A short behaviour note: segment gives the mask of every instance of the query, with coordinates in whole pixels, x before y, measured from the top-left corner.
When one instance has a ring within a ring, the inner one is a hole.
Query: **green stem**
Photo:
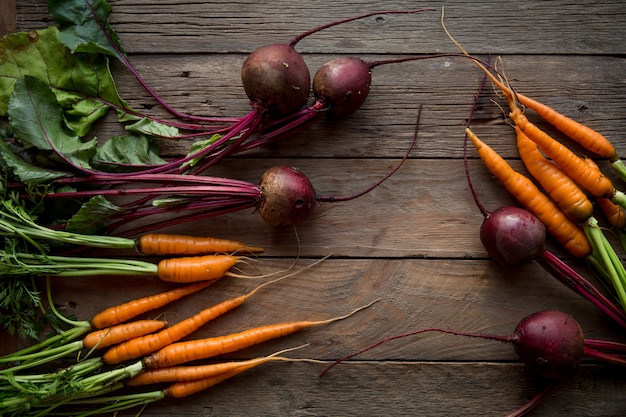
[[[142,261],[101,258],[90,258],[40,255],[27,253],[10,253],[0,250],[0,274],[9,275],[43,275],[68,276],[113,275],[156,275],[158,270],[157,265],[146,261]]]
[[[83,328],[85,333],[91,329],[91,323],[87,321],[78,321],[72,320],[66,317],[59,312],[56,308],[52,298],[51,286],[50,277],[46,275],[45,283],[46,281],[46,291],[49,308],[58,319],[76,328]]]
[[[626,181],[626,166],[621,159],[619,159],[611,163],[611,166],[616,173],[622,178],[622,180]]]
[[[62,346],[67,346],[68,343],[83,335],[88,329],[82,328],[72,328],[35,345],[28,347],[16,352],[0,357],[0,363],[16,362],[26,360],[26,358],[35,358],[52,350]],[[50,347],[60,342],[64,342],[53,347]],[[1,374],[4,370],[0,370]]]
[[[622,308],[626,309],[626,293],[625,289],[626,281],[626,271],[621,261],[599,227],[596,219],[592,217],[583,226],[584,231],[592,247],[592,253],[588,257],[594,266],[595,265],[598,273],[607,281],[611,284],[620,303]]]
[[[47,228],[36,223],[23,208],[17,206],[9,199],[5,199],[2,203],[3,208],[0,212],[0,236],[27,238],[32,244],[32,239],[43,239],[78,245],[103,248],[117,248],[122,249],[135,247],[135,241],[131,239],[118,237],[80,234]]]
[[[63,357],[71,353],[83,349],[83,344],[82,340],[69,343],[53,348],[27,355],[20,356],[18,360],[23,362],[18,365],[6,368],[0,370],[0,375],[12,373],[26,369],[29,369],[52,361]]]

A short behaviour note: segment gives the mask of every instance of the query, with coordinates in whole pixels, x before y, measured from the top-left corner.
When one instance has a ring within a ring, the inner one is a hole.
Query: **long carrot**
[[[157,320],[139,320],[131,322],[120,324],[107,328],[94,331],[86,335],[83,339],[83,346],[88,349],[108,347],[152,333],[161,329],[167,325],[167,321]]]
[[[128,380],[125,384],[129,386],[147,385],[165,382],[170,382],[193,381],[211,377],[242,367],[255,366],[272,361],[302,361],[320,363],[324,362],[311,359],[300,359],[288,358],[280,355],[293,350],[308,346],[308,343],[300,346],[292,348],[284,349],[267,356],[240,361],[219,362],[205,365],[185,365],[151,369],[146,369],[136,376]]]
[[[521,158],[529,172],[540,184],[569,218],[578,223],[582,223],[591,217],[593,213],[593,205],[587,196],[568,175],[565,174],[560,168],[543,156],[536,143],[531,140],[524,134],[520,128],[516,126],[515,128],[519,153]]]
[[[200,255],[214,253],[240,253],[242,252],[255,253],[263,252],[263,248],[251,246],[241,242],[231,240],[208,237],[200,237],[184,235],[179,235],[155,233],[149,233],[142,236],[136,240],[136,247],[139,252],[146,255]]]
[[[176,382],[165,389],[164,393],[166,397],[177,398],[183,398],[202,391],[216,385],[221,382],[258,365],[259,364],[249,363],[249,364],[234,368],[216,375],[211,376],[197,380]]]
[[[193,316],[179,322],[170,327],[159,332],[128,340],[111,348],[104,353],[103,358],[104,363],[111,365],[116,364],[132,359],[138,358],[152,353],[174,342],[179,341],[210,321],[238,307],[255,294],[262,288],[287,277],[284,276],[260,285],[250,292],[246,294],[227,300],[203,310]]]
[[[280,323],[248,329],[238,333],[203,339],[178,342],[169,345],[143,359],[144,367],[149,368],[156,368],[175,365],[195,360],[208,358],[222,354],[236,351],[276,338],[284,336],[309,327],[330,323],[347,318],[377,301],[376,300],[345,315],[320,321],[301,321]]]
[[[184,286],[175,288],[168,291],[134,300],[112,307],[106,309],[94,316],[91,321],[91,325],[96,329],[100,329],[124,322],[144,313],[154,309],[159,308],[179,299],[199,291],[213,283],[215,281],[202,281]]]
[[[515,170],[499,155],[491,148],[479,139],[468,127],[466,133],[473,143],[479,155],[489,170],[522,205],[542,221],[551,235],[573,255],[577,257],[585,257],[591,253],[591,247],[582,229],[572,221],[545,195],[535,186],[531,180]]]

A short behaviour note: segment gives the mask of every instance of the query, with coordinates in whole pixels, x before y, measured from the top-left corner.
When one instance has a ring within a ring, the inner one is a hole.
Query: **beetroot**
[[[298,224],[309,218],[317,201],[315,191],[309,179],[298,169],[287,166],[277,166],[267,170],[262,176],[260,191],[261,197],[258,209],[262,218],[272,226],[281,226]]]
[[[510,266],[533,261],[543,252],[545,247],[546,231],[545,227],[538,218],[526,210],[517,207],[505,206],[499,208],[487,216],[480,229],[480,239],[491,258],[500,265]]]
[[[583,332],[580,326],[571,315],[556,310],[549,310],[536,313],[526,317],[520,321],[511,337],[507,340],[514,344],[517,353],[523,363],[540,376],[547,378],[558,378],[567,374],[579,364],[583,356],[584,350],[584,341]]]
[[[251,53],[244,62],[241,72],[242,81],[245,92],[253,104],[266,110],[275,115],[284,115],[292,113],[300,109],[307,101],[310,91],[310,73],[303,58],[292,46],[285,44],[271,44],[260,48]]]
[[[562,377],[576,368],[580,363],[585,352],[585,342],[582,329],[576,320],[569,314],[555,310],[545,310],[527,316],[520,321],[511,335],[505,336],[456,331],[442,328],[426,328],[386,338],[355,353],[338,360],[325,369],[322,374],[326,373],[329,369],[339,363],[371,349],[388,341],[433,331],[468,337],[474,337],[504,342],[513,344],[521,361],[539,376],[551,379]]]
[[[356,111],[365,101],[369,93],[372,79],[370,66],[361,59],[353,57],[341,57],[328,62],[318,69],[313,80],[313,87],[315,96],[319,98],[329,110],[330,114],[339,117],[344,117]]]

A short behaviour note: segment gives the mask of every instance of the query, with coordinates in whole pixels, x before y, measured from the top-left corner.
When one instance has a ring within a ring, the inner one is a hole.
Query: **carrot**
[[[506,161],[491,148],[479,139],[468,127],[466,133],[473,143],[479,155],[489,170],[524,207],[540,219],[552,236],[560,243],[573,255],[577,257],[586,257],[591,251],[591,247],[582,229],[565,215],[557,206],[534,185],[532,181],[512,168]]]
[[[593,212],[593,205],[585,193],[556,165],[543,156],[536,143],[531,140],[516,126],[517,145],[521,158],[529,172],[541,185],[568,217],[577,223],[582,223],[592,216]]]
[[[83,346],[88,349],[97,348],[102,348],[110,346],[148,334],[161,329],[167,325],[167,322],[159,320],[140,320],[129,323],[121,324],[115,326],[94,331],[86,335],[83,339]]]
[[[198,380],[177,382],[171,385],[164,390],[164,396],[172,398],[183,398],[207,389],[223,381],[247,370],[252,368],[257,365],[249,364],[246,366],[241,366],[219,374]]]
[[[309,327],[330,323],[347,318],[377,301],[376,300],[343,316],[317,321],[300,321],[280,323],[248,329],[238,333],[203,339],[179,342],[171,344],[144,358],[143,363],[146,368],[156,368],[170,366],[195,360],[208,358],[222,354],[236,351],[276,338],[284,336]]]
[[[551,137],[532,123],[519,111],[513,110],[510,114],[511,119],[515,122],[516,126],[541,148],[542,151],[549,157],[569,176],[584,189],[596,197],[611,198],[616,194],[616,190],[611,180],[600,172],[589,165],[581,158],[575,154],[565,146]]]
[[[260,285],[247,294],[234,298],[226,300],[218,304],[203,310],[191,317],[179,322],[172,326],[154,334],[150,334],[132,339],[112,347],[103,356],[104,363],[111,365],[150,354],[174,342],[178,341],[192,333],[199,328],[210,321],[230,311],[243,304],[247,299],[251,297],[262,288],[283,279],[288,276],[284,276]]]
[[[161,368],[147,369],[126,381],[126,385],[131,386],[147,385],[165,382],[172,382],[193,381],[212,377],[242,367],[255,366],[272,361],[292,361],[323,362],[311,359],[296,359],[278,356],[286,352],[308,346],[308,343],[298,347],[285,349],[274,353],[268,356],[241,361],[221,362],[204,365],[180,366],[173,366]]]
[[[526,107],[530,108],[545,120],[568,137],[596,155],[613,162],[619,159],[615,148],[607,138],[598,132],[560,113],[548,106],[535,100],[516,92],[516,97],[519,102]]]
[[[170,258],[162,260],[158,263],[157,270],[157,274],[160,279],[165,281],[181,283],[186,283],[204,280],[214,280],[219,279],[225,276],[241,276],[227,271],[240,261],[240,258],[235,256],[234,255],[209,255],[192,257]]]
[[[146,255],[198,255],[214,253],[230,253],[243,252],[256,253],[263,252],[263,248],[250,246],[237,241],[207,237],[199,237],[183,235],[176,235],[153,233],[142,235],[136,242],[136,247],[139,252]]]
[[[91,323],[93,328],[100,329],[124,322],[148,311],[161,307],[188,295],[197,292],[213,283],[213,281],[203,281],[182,287],[178,287],[168,291],[135,300],[116,306],[108,308],[97,314],[92,318]]]
[[[516,99],[524,100],[529,104],[534,106],[536,102],[532,102],[527,98],[516,93],[496,77],[482,64],[475,58],[469,55],[457,41],[450,34],[443,23],[443,14],[442,12],[441,23],[446,34],[459,49],[479,67],[504,94],[511,111],[509,115],[515,124],[532,140],[567,174],[584,189],[597,197],[612,197],[617,191],[610,180],[599,171],[586,167],[583,159],[579,157],[528,120],[517,104]],[[575,136],[571,139],[582,141],[584,146],[589,146],[597,152],[609,153],[614,158],[614,151],[608,141],[604,142],[596,136],[590,133],[590,129],[577,122],[565,117],[558,117],[556,112],[550,113],[547,107],[535,106],[539,109],[542,109],[545,115],[553,122],[559,120],[559,129]],[[617,164],[612,164],[616,170],[622,174]],[[591,145],[595,140],[599,140],[596,145]],[[622,172],[626,177],[626,169]],[[584,140],[581,136],[585,136]]]
[[[605,198],[597,198],[596,200],[599,208],[602,212],[609,223],[616,228],[621,229],[626,226],[626,214],[621,206],[614,203],[609,199]]]

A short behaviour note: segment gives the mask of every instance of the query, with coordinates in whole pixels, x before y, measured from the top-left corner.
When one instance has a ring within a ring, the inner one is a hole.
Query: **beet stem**
[[[520,417],[525,415],[529,412],[534,409],[544,401],[558,388],[562,385],[566,378],[560,378],[558,379],[550,380],[547,385],[524,405],[513,412],[507,415],[506,417]]]
[[[558,280],[567,286],[575,292],[594,304],[623,328],[626,329],[626,312],[620,307],[599,291],[596,287],[550,251],[544,250],[537,259],[537,262],[547,271]]]
[[[622,356],[607,353],[585,346],[584,349],[584,353],[587,357],[595,359],[605,363],[622,366],[626,366],[626,359]]]
[[[468,135],[465,133],[463,144],[463,158],[466,177],[470,191],[474,201],[484,218],[488,217],[490,213],[482,203],[479,198],[476,190],[471,179],[467,155],[468,151]],[[468,118],[467,127],[471,125],[472,118],[478,102],[478,100],[486,83],[487,76],[485,73],[475,94]],[[487,62],[488,65],[490,63],[490,59]]]
[[[504,343],[510,343],[515,339],[511,336],[505,336],[477,333],[463,332],[440,328],[426,328],[389,337],[381,340],[356,352],[339,359],[328,366],[321,372],[320,377],[324,376],[331,368],[342,362],[352,358],[383,344],[393,340],[429,332],[438,332],[461,336],[479,338],[503,342]]]
[[[317,202],[339,202],[348,201],[359,197],[371,191],[377,187],[399,170],[399,169],[408,158],[417,140],[419,128],[420,116],[421,118],[422,105],[420,105],[418,111],[417,118],[414,131],[413,138],[409,147],[400,161],[394,168],[381,179],[366,189],[356,194],[349,196],[342,196],[338,197],[334,196],[317,196]]]
[[[376,15],[391,14],[410,14],[423,12],[430,11],[437,11],[433,8],[422,8],[424,9],[408,10],[396,10],[380,11],[372,12],[365,14],[344,19],[326,24],[322,25],[302,33],[296,36],[289,41],[287,45],[294,47],[300,40],[313,34],[328,28],[352,21],[362,19]]]

